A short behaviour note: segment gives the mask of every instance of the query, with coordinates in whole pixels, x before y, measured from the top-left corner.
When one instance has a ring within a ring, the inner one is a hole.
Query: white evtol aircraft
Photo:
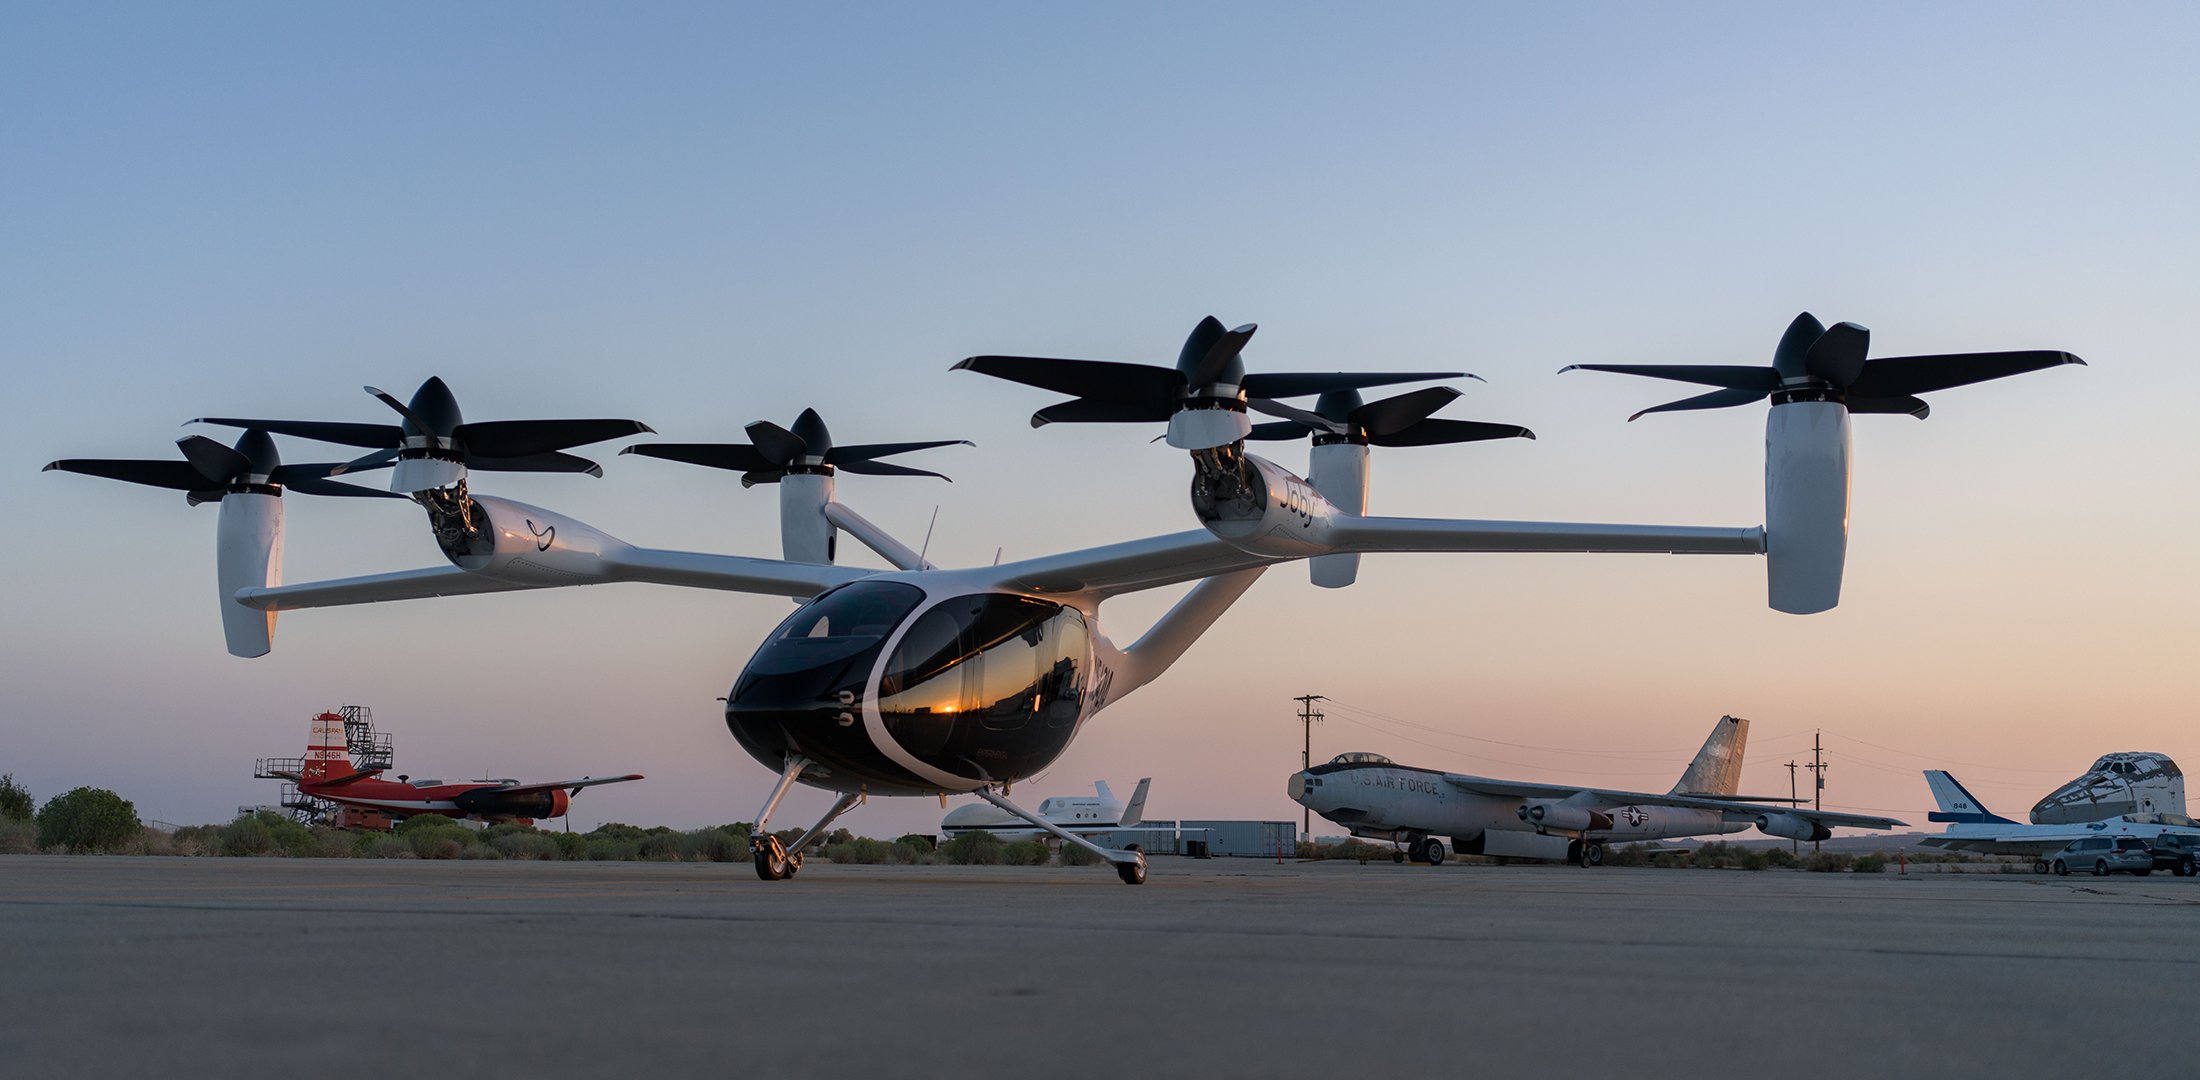
[[[1135,827],[1142,822],[1151,778],[1140,779],[1128,804],[1116,798],[1106,781],[1095,781],[1095,796],[1052,796],[1041,800],[1036,809],[1036,816],[1063,830],[1083,836]],[[1050,833],[992,805],[983,802],[957,807],[944,816],[939,828],[946,838],[980,830],[1011,840],[1035,839]]]
[[[1163,674],[1273,564],[1307,559],[1317,586],[1349,586],[1364,552],[1653,552],[1765,556],[1770,607],[1799,615],[1832,609],[1839,599],[1847,537],[1851,413],[1927,413],[1917,394],[2082,361],[2063,351],[2033,351],[1867,358],[1869,331],[1848,322],[1827,328],[1806,313],[1792,322],[1767,366],[1578,365],[1719,388],[1648,412],[1735,406],[1769,399],[1764,525],[1722,527],[1367,517],[1370,446],[1424,446],[1528,435],[1526,428],[1433,418],[1459,392],[1439,386],[1363,403],[1359,389],[1450,377],[1459,373],[1251,373],[1240,355],[1256,328],[1202,320],[1170,366],[1011,356],[973,356],[955,367],[1071,395],[1031,422],[1165,422],[1167,444],[1191,454],[1193,530],[991,566],[943,570],[834,498],[834,472],[936,476],[878,459],[956,441],[836,446],[813,410],[789,428],[753,422],[746,443],[632,445],[628,451],[742,472],[744,483],[779,484],[783,559],[640,548],[566,515],[469,490],[469,471],[600,472],[566,450],[652,430],[630,419],[467,422],[441,379],[429,379],[408,403],[369,387],[401,424],[205,418],[205,422],[370,449],[327,475],[392,466],[392,490],[418,502],[449,565],[302,584],[281,585],[282,487],[322,487],[326,475],[290,481],[209,440],[185,441],[192,477],[174,463],[57,462],[48,467],[189,490],[196,501],[219,500],[218,596],[229,651],[245,658],[268,653],[277,613],[303,608],[636,581],[806,600],[756,651],[729,691],[725,722],[742,747],[780,776],[756,817],[754,864],[761,878],[786,879],[830,822],[870,795],[975,795],[1038,828],[1096,851],[1133,885],[1147,874],[1142,852],[1103,849],[1008,801],[1009,786],[1049,765],[1100,710]],[[1120,647],[1100,630],[1099,611],[1114,596],[1194,581],[1199,583],[1134,642]],[[788,847],[765,827],[787,790],[798,782],[842,793],[826,816]],[[1246,451],[1246,440],[1312,436],[1310,480]],[[885,572],[833,565],[837,535],[846,531],[895,568]],[[1280,400],[1320,395],[1312,411]],[[1283,418],[1254,426],[1248,410]]]
[[[1291,798],[1359,837],[1392,841],[1400,847],[1396,859],[1442,864],[1447,835],[1456,853],[1569,861],[1585,867],[1602,865],[1604,844],[1620,840],[1652,840],[1738,832],[1754,825],[1770,835],[1800,840],[1825,840],[1833,827],[1891,828],[1904,824],[1894,819],[1806,809],[1784,799],[1736,795],[1749,721],[1724,715],[1670,793],[1656,794],[1493,779],[1399,765],[1380,755],[1354,752],[1292,775],[1287,790]]]
[[[2095,836],[2130,836],[2152,841],[2164,835],[2200,835],[2200,822],[2179,811],[2161,811],[2047,824],[2025,824],[1994,814],[1946,770],[1928,770],[1923,773],[1939,808],[1927,815],[1931,821],[1949,823],[1945,832],[1923,839],[1923,846],[1984,854],[2035,855],[2033,870],[2045,874],[2052,869],[2047,857],[2075,840]],[[2072,784],[2084,784],[2085,776]],[[2116,754],[2101,761],[2114,761]]]

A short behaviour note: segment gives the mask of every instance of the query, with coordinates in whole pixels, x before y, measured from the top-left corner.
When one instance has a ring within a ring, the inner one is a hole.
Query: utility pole
[[[1302,753],[1302,772],[1311,768],[1311,726],[1324,719],[1324,714],[1313,708],[1315,702],[1329,700],[1323,695],[1307,694],[1294,698],[1302,705],[1298,716],[1304,728],[1304,739]],[[1311,808],[1305,808],[1303,812],[1302,837],[1311,838]]]
[[[1822,798],[1825,787],[1827,765],[1823,759],[1823,750],[1820,732],[1814,731],[1813,763],[1806,767],[1814,772],[1814,797],[1813,802],[1814,810],[1822,811]],[[1820,842],[1814,841],[1814,853],[1820,850]]]
[[[1797,800],[1797,773],[1798,763],[1792,759],[1786,766],[1790,770],[1791,784],[1791,797],[1790,804],[1794,805]],[[1791,840],[1791,851],[1799,856],[1799,840]]]

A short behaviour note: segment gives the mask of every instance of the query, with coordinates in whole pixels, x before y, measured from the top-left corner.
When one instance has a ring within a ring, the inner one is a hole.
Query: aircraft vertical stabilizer
[[[1733,795],[1737,793],[1749,726],[1747,719],[1724,715],[1669,795]]]
[[[1136,786],[1130,800],[1125,806],[1119,820],[1120,826],[1127,828],[1142,823],[1144,819],[1144,812],[1151,778],[1142,778]]]
[[[1942,770],[1928,770],[1924,773],[1936,802],[1937,809],[1928,815],[1929,820],[1937,822],[2017,824],[2009,819],[1993,814],[1949,773]]]

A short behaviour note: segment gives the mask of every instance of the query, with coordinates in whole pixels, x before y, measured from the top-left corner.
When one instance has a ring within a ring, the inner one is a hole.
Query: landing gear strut
[[[804,853],[838,817],[866,800],[863,793],[844,793],[819,821],[806,831],[789,847],[768,831],[769,820],[780,801],[810,763],[800,755],[788,755],[781,776],[759,814],[751,832],[752,858],[758,878],[769,881],[790,879],[801,869]]]
[[[1146,859],[1140,847],[1134,844],[1120,850],[1104,848],[1088,839],[1070,832],[1014,804],[990,788],[981,788],[972,793],[1000,809],[1036,827],[1054,835],[1065,843],[1073,843],[1090,851],[1114,865],[1122,881],[1131,885],[1143,884],[1146,879]]]

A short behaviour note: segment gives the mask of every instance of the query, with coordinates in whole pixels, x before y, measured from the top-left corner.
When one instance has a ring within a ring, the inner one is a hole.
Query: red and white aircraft
[[[641,774],[524,784],[512,779],[453,781],[379,778],[389,768],[385,759],[356,764],[351,756],[342,716],[324,712],[312,719],[313,732],[306,755],[298,760],[263,762],[259,774],[293,781],[300,795],[325,800],[350,810],[382,815],[397,820],[424,814],[498,822],[522,822],[564,816],[569,810],[571,796],[585,787],[644,779]]]

